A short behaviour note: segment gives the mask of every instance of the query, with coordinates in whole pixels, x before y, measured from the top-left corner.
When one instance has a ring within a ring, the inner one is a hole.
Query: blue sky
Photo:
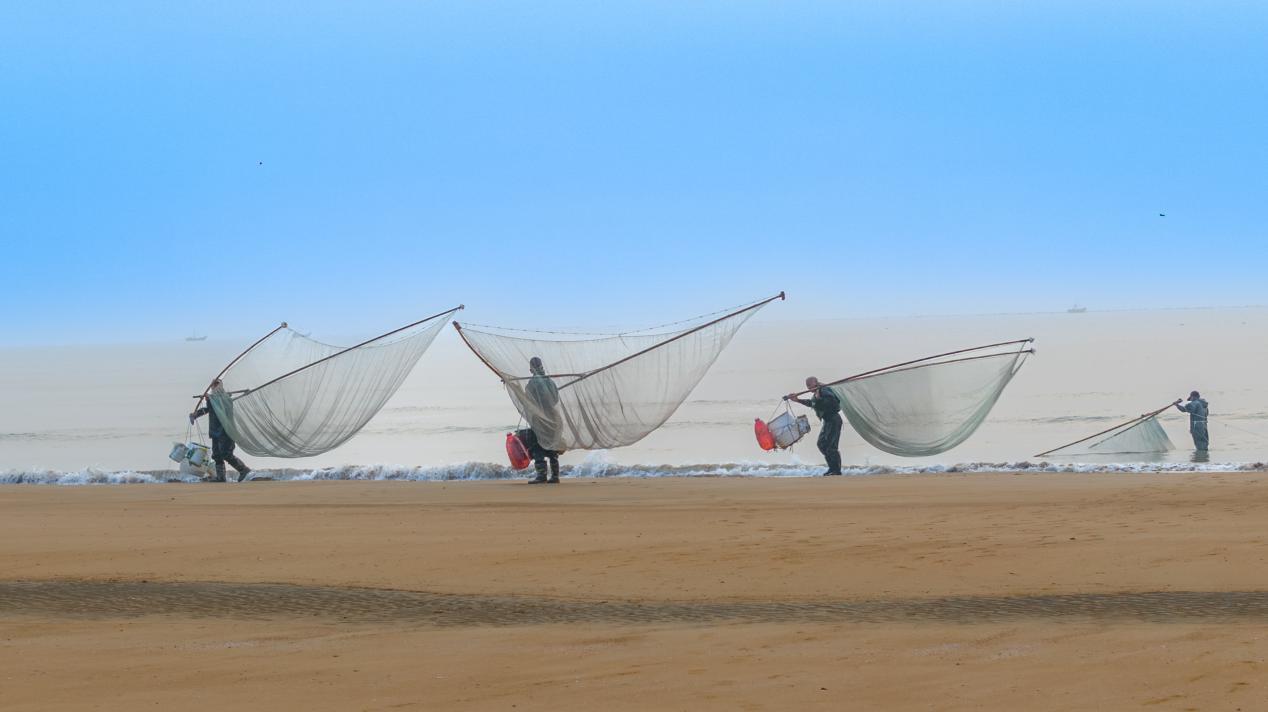
[[[192,331],[246,338],[282,319],[324,333],[369,333],[464,301],[473,322],[528,326],[660,323],[787,289],[791,299],[769,315],[786,318],[1050,310],[1078,301],[1099,309],[1263,303],[1268,237],[1263,209],[1268,189],[1268,11],[1261,3],[1075,2],[647,2],[632,3],[369,2],[365,3],[7,3],[0,7],[0,240],[0,343],[174,339]]]

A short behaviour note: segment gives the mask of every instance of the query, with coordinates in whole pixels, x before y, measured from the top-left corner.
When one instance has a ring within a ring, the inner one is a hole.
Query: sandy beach
[[[263,482],[239,486],[8,487],[0,491],[0,660],[6,709],[792,709],[1255,709],[1268,695],[1268,573],[1264,567],[1268,481],[1262,472],[1212,475],[934,475],[782,480],[701,478],[572,480],[554,488],[517,483]]]

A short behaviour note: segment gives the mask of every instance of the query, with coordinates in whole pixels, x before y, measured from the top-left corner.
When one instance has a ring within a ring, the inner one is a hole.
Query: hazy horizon
[[[757,322],[770,324],[816,322],[896,320],[909,320],[972,317],[1044,315],[1068,313],[1067,307],[1060,309],[963,313],[913,313],[905,314],[805,317],[781,316],[770,311],[761,312],[754,318]],[[173,334],[163,337],[129,340],[105,341],[57,341],[0,343],[0,350],[52,348],[56,347],[158,345],[184,341],[189,334]],[[1096,308],[1086,306],[1086,313],[1141,313],[1179,311],[1226,311],[1266,309],[1268,304],[1206,305],[1132,308]],[[650,327],[650,323],[613,324],[590,321],[591,322],[526,324],[514,325],[529,331],[539,330],[548,333],[553,329],[593,329],[597,333],[620,333]],[[286,322],[292,327],[338,344],[353,344],[360,339],[374,337],[377,326],[368,326],[362,331],[325,332],[318,326]],[[229,334],[216,334],[198,333],[199,341],[225,342],[241,340],[244,347],[286,319],[261,325],[259,332]],[[481,319],[465,319],[466,311],[456,313],[456,320],[463,323],[481,324]],[[384,324],[382,329],[390,329],[400,325]],[[698,315],[679,315],[685,320]],[[494,326],[512,326],[508,324],[490,324]]]

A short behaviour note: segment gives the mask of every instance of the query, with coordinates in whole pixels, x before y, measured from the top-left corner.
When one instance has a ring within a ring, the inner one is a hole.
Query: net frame
[[[252,455],[284,458],[313,456],[332,450],[355,435],[378,411],[397,389],[417,360],[424,353],[443,325],[444,319],[465,308],[463,304],[453,307],[347,347],[336,346],[315,340],[291,330],[296,336],[316,345],[339,350],[274,377],[257,386],[216,394],[212,392],[214,384],[222,379],[242,360],[281,331],[290,328],[286,321],[281,323],[231,360],[210,382],[196,403],[195,410],[206,401],[208,408],[215,408],[222,422],[236,443]],[[428,330],[434,330],[426,345],[422,346],[414,362],[404,369],[378,407],[374,408],[362,422],[349,433],[330,446],[321,449],[289,454],[265,451],[247,446],[250,439],[242,436],[234,422],[233,411],[234,403],[316,367],[367,347],[386,346],[421,335]],[[388,341],[391,337],[403,334],[433,321],[438,322],[416,333],[400,337],[396,342]]]
[[[1088,436],[1035,455],[1033,457],[1044,457],[1102,436],[1101,442],[1108,440],[1143,424],[1151,419],[1155,419],[1158,415],[1181,402],[1181,400],[1176,400],[1162,407]],[[1135,454],[1128,452],[1107,452],[1103,453],[1081,453],[1073,454],[1069,456],[1093,456],[1099,454],[1109,455],[1114,454]],[[1174,448],[1168,436],[1169,450]]]
[[[904,457],[920,457],[940,454],[960,445],[977,430],[1006,388],[1030,355],[1035,354],[1032,337],[955,350],[886,366],[820,384],[833,390],[841,401],[841,409],[854,430],[868,443],[882,451]],[[905,446],[898,443],[898,438],[889,435],[862,411],[852,406],[852,400],[839,388],[846,385],[897,374],[942,366],[979,361],[987,359],[1013,359],[1011,366],[985,399],[979,405],[974,416],[967,419],[943,438]],[[794,397],[812,393],[814,389],[806,389],[793,394]]]
[[[787,299],[783,291],[775,295],[729,311],[702,323],[696,323],[720,312],[647,328],[616,333],[593,333],[546,331],[484,325],[463,325],[455,320],[453,326],[472,353],[500,379],[520,414],[532,424],[534,419],[526,410],[525,399],[516,395],[520,381],[531,381],[535,376],[520,376],[497,367],[467,336],[473,334],[505,341],[520,341],[546,343],[558,346],[569,344],[582,344],[633,337],[654,342],[618,359],[591,368],[548,374],[548,379],[568,379],[565,383],[554,386],[557,391],[564,391],[596,377],[615,372],[621,366],[728,320],[743,316],[747,318],[770,302]],[[574,419],[563,413],[573,431],[586,430],[589,437],[566,449],[604,449],[632,445],[664,424],[685,400],[733,336],[733,331],[704,365],[698,378],[688,386],[682,397],[658,402],[662,406],[674,400],[678,401],[661,416],[633,431],[644,430],[639,436],[606,436],[604,425],[584,410],[584,405],[594,405],[593,400],[574,404],[583,409]],[[502,332],[513,332],[539,335],[600,337],[596,338],[543,338],[531,339]],[[691,328],[663,331],[666,327],[695,323]],[[583,422],[585,427],[578,428],[576,424]]]
[[[1013,370],[1014,375],[1019,369],[1025,357],[1036,352],[1033,348],[1025,348],[1024,345],[1034,343],[1034,337],[1002,342],[952,351],[899,363],[864,372],[833,381],[821,383],[820,386],[834,386],[875,376],[879,376],[897,372],[957,362],[997,357],[1023,357]],[[1019,346],[1018,350],[981,354],[974,356],[962,356],[966,354],[994,349],[1001,349],[1008,346]],[[811,393],[815,389],[807,389],[791,394],[797,396]],[[954,356],[958,358],[948,358]]]

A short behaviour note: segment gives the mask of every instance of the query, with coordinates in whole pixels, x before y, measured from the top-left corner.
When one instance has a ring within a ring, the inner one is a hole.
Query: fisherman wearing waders
[[[822,387],[817,377],[807,377],[806,388],[814,394],[810,400],[803,400],[792,394],[785,396],[783,400],[789,400],[812,408],[821,421],[821,428],[816,445],[825,458],[828,468],[825,476],[841,476],[841,456],[839,450],[839,441],[843,425],[840,410],[841,404],[839,398],[830,388]]]
[[[1177,401],[1176,406],[1178,410],[1190,414],[1190,431],[1196,451],[1207,452],[1209,445],[1208,420],[1209,407],[1205,399],[1201,398],[1199,392],[1191,391],[1187,403],[1181,404]]]
[[[532,357],[529,362],[531,377],[526,385],[525,390],[532,411],[529,418],[529,429],[521,431],[521,438],[534,461],[536,476],[529,484],[550,483],[559,483],[559,473],[558,452],[546,449],[542,446],[541,441],[554,441],[560,432],[560,422],[557,408],[559,401],[558,390],[552,379],[546,376],[542,360],[538,357]],[[549,479],[547,476],[549,464]]]
[[[191,425],[197,418],[208,415],[208,432],[212,442],[212,457],[215,468],[215,473],[210,482],[226,482],[225,462],[228,462],[238,473],[238,481],[242,482],[252,471],[234,453],[236,444],[222,425],[215,410],[211,405],[210,398],[219,398],[231,408],[230,396],[225,393],[221,381],[217,379],[212,383],[206,406],[198,409],[189,415]]]

